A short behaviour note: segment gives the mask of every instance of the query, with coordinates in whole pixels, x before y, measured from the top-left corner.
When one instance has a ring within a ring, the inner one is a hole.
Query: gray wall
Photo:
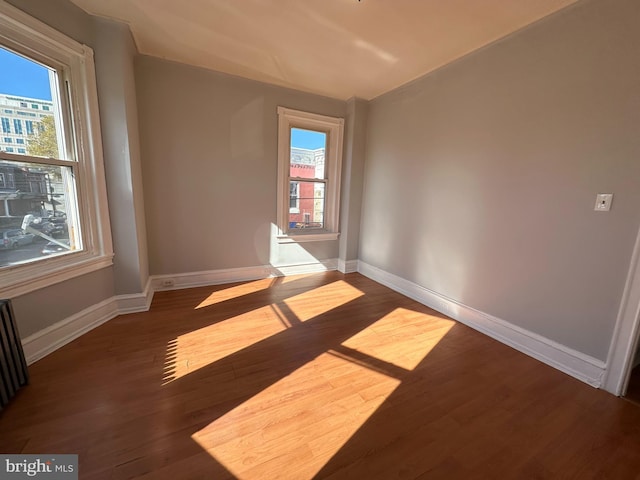
[[[327,115],[344,117],[346,110],[345,102],[260,83],[141,55],[136,61],[136,77],[149,253],[149,265],[151,274],[170,274],[270,264],[277,266],[337,258],[339,242],[316,242],[297,245],[279,245],[273,242],[271,233],[276,220],[277,144],[277,105]]]
[[[113,296],[114,277],[112,268],[105,268],[34,292],[12,299],[12,303],[21,338],[23,339],[60,321],[64,320],[85,309],[93,306]]]
[[[345,125],[345,136],[343,160],[343,168],[341,190],[341,205],[339,251],[339,259],[346,262],[358,260],[359,237],[361,218],[364,169],[366,154],[366,145],[368,102],[357,98],[351,98],[347,103],[347,111]]]
[[[114,250],[115,294],[130,294],[142,292],[148,279],[148,261],[139,140],[136,93],[134,73],[134,56],[138,53],[127,25],[96,18],[94,22],[96,43],[95,52],[98,90],[105,165]]]
[[[585,1],[370,103],[360,259],[453,299],[599,359],[605,361],[640,219],[640,9],[636,0]],[[613,207],[610,213],[594,212],[595,195],[600,192],[615,193]]]
[[[147,274],[139,158],[137,151],[137,120],[133,68],[133,57],[135,50],[128,31],[121,26],[96,19],[66,0],[9,0],[11,4],[76,40],[93,48],[95,53],[99,100],[101,109],[102,135],[105,148],[105,167],[108,177],[107,186],[114,241],[116,250],[115,269],[111,267],[15,298],[13,302],[21,334],[23,338],[69,317],[118,293],[141,293]],[[137,262],[132,271],[128,266],[131,259]],[[121,199],[124,190],[129,196]],[[118,51],[112,56],[111,48]]]

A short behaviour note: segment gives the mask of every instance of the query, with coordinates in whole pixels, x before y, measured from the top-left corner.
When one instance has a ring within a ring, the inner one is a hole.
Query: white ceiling
[[[129,23],[140,53],[206,68],[265,82],[342,99],[354,96],[370,99],[421,76],[578,0],[181,0],[71,0],[77,5],[92,14]]]

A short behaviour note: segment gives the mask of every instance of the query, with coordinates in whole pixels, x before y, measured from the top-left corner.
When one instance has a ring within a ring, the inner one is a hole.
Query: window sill
[[[113,255],[88,255],[79,252],[79,258],[66,258],[62,256],[57,258],[45,259],[41,262],[35,262],[24,266],[19,270],[9,273],[5,273],[5,281],[0,282],[0,298],[11,298],[30,293],[79,276],[111,266],[113,263],[112,259]]]
[[[276,238],[279,244],[294,243],[314,242],[323,241],[333,241],[337,240],[339,236],[339,232],[320,232],[318,233],[300,233],[284,235],[278,235]]]

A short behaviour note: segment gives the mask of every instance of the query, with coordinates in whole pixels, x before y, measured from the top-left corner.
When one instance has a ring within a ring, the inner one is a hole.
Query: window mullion
[[[324,184],[328,183],[328,179],[317,178],[303,177],[299,177],[289,176],[289,181],[309,182],[310,183],[324,183]]]
[[[46,165],[61,166],[76,167],[78,162],[53,158],[49,158],[33,156],[26,154],[14,154],[2,151],[0,154],[0,160],[12,162],[27,163],[33,163]]]

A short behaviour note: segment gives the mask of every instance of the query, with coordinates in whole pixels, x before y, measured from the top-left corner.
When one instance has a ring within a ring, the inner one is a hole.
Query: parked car
[[[34,235],[27,233],[20,229],[14,229],[12,230],[5,230],[0,232],[0,248],[6,249],[10,249],[17,248],[24,245],[31,244],[34,239]]]
[[[66,248],[56,243],[52,242],[48,242],[43,248],[41,252],[43,256],[44,255],[47,255],[66,252],[70,251],[69,248]],[[69,245],[69,241],[63,241],[62,243]]]
[[[66,216],[54,216],[43,218],[37,217],[29,226],[47,235],[56,238],[63,237],[68,233],[68,228],[66,220]]]

